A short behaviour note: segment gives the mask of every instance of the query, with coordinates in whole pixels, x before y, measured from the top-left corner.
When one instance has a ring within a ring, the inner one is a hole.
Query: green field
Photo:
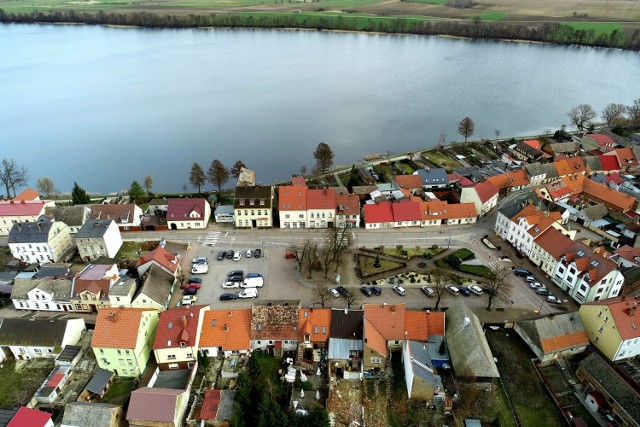
[[[506,15],[506,13],[491,11],[485,11],[485,12],[475,15],[472,16],[468,19],[472,19],[477,16],[478,17],[482,20],[485,21],[498,21],[503,19]]]
[[[595,37],[597,37],[601,34],[609,34],[615,30],[622,31],[623,29],[622,25],[618,23],[600,23],[578,22],[563,22],[562,24],[572,27],[575,30],[583,30],[585,31],[594,30],[595,34]]]
[[[406,0],[407,2],[416,3],[431,4],[444,5],[446,2],[446,0]]]

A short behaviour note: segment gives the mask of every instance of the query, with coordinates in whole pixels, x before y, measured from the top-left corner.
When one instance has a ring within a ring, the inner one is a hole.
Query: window
[[[188,358],[193,358],[193,354],[191,353],[187,353],[186,356]]]
[[[103,349],[99,349],[100,354],[104,354],[104,350]]]
[[[102,358],[102,362],[107,365],[109,364],[108,360],[106,358]]]
[[[37,348],[33,350],[35,351],[34,352],[38,354],[42,353],[41,352],[41,350]]]
[[[327,333],[326,330],[326,326],[323,326],[322,329],[322,334],[326,334]]]
[[[129,366],[133,366],[133,362],[132,359],[127,359],[127,362]]]
[[[120,349],[117,350],[118,355],[121,355],[122,353]]]
[[[607,323],[608,323],[609,317],[608,316],[604,318],[604,322]]]
[[[372,357],[371,359],[371,363],[374,364],[380,364],[381,362],[381,358],[377,357]]]
[[[130,351],[129,350],[125,350],[125,352],[128,356],[130,353]],[[145,322],[146,324],[146,319]]]
[[[314,333],[317,334],[319,333],[319,327],[316,325],[314,328]]]
[[[167,359],[170,360],[175,360],[176,358],[176,356],[174,355],[167,355]]]
[[[601,325],[598,330],[599,333],[602,333],[604,329],[602,325]]]
[[[119,362],[120,366],[125,366],[125,362],[124,359],[119,359]]]
[[[597,344],[599,341],[599,337],[596,336],[594,342]]]

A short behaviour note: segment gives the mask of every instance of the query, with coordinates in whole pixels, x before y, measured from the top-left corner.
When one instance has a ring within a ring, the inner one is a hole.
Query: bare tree
[[[303,166],[301,166],[300,170],[300,174],[301,176],[305,176],[307,172],[307,168],[304,164]]]
[[[627,109],[627,107],[623,104],[610,103],[603,109],[602,114],[602,118],[609,128],[620,126],[624,124],[624,115]]]
[[[288,251],[293,254],[297,263],[297,269],[301,273],[305,262],[309,260],[312,248],[315,252],[315,245],[309,238],[299,244],[293,243],[289,244],[287,248]]]
[[[359,296],[357,293],[350,291],[349,290],[349,294],[345,299],[347,303],[347,308],[351,310],[351,306],[358,303],[359,301]]]
[[[630,126],[635,127],[640,125],[640,98],[633,101],[632,105],[626,107],[626,111]]]
[[[153,186],[154,182],[153,178],[151,174],[147,174],[144,178],[143,184],[147,194],[150,194]]]
[[[326,281],[317,282],[312,290],[313,297],[318,299],[322,306],[322,308],[325,308],[326,301],[329,299],[330,295],[329,287]]]
[[[502,132],[498,129],[495,129],[497,130],[494,130],[494,134],[497,140],[498,138],[499,140],[501,133]]]
[[[470,117],[466,117],[462,119],[458,125],[458,133],[464,137],[464,139],[465,143],[466,143],[469,136],[473,135],[475,127],[475,125],[473,121]]]
[[[571,108],[567,115],[570,119],[571,123],[579,130],[583,131],[596,116],[597,118],[597,114],[591,105],[587,104],[581,104],[576,107]]]
[[[437,311],[439,309],[439,305],[441,301],[442,296],[446,293],[446,286],[445,275],[443,271],[439,269],[435,269],[431,274],[433,278],[432,283],[436,298],[435,310]]]
[[[491,268],[493,274],[493,278],[489,280],[487,284],[484,288],[484,292],[488,295],[488,301],[487,310],[490,311],[494,299],[504,302],[508,302],[510,299],[513,285],[510,279],[510,270],[503,267]]]
[[[16,188],[20,188],[27,185],[28,175],[27,169],[23,166],[18,165],[14,159],[8,159],[4,158],[0,164],[0,180],[5,186],[7,198],[11,197],[11,190],[14,198],[16,195]]]
[[[335,268],[335,272],[337,272],[343,261],[345,255],[349,250],[351,242],[350,235],[348,232],[348,228],[346,225],[342,227],[327,228],[327,235],[325,241],[325,245],[331,254],[332,262]]]
[[[41,177],[36,180],[36,187],[40,193],[46,195],[44,196],[49,197],[52,195],[57,193],[55,186],[51,178],[47,177]]]

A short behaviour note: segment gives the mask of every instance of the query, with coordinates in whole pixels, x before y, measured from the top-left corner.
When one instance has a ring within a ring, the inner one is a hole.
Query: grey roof
[[[8,294],[10,295],[13,291],[13,285],[2,283],[0,283],[0,293],[4,294]]]
[[[425,344],[421,342],[409,340],[410,351],[412,359],[411,360],[412,370],[415,376],[417,376],[423,379],[427,382],[437,387],[442,387],[442,381],[440,376],[434,374],[432,362]]]
[[[18,271],[10,270],[6,271],[0,271],[0,284],[11,284],[18,273]]]
[[[161,199],[157,198],[153,199],[148,203],[149,206],[156,205],[156,206],[158,205],[162,206],[163,205],[168,205],[168,202],[166,198]]]
[[[588,168],[590,170],[594,172],[597,171],[601,171],[602,169],[602,165],[598,156],[586,156],[582,157],[582,159],[585,164]]]
[[[0,346],[18,345],[25,346],[59,347],[62,343],[66,331],[68,319],[49,319],[47,318],[30,320],[25,318],[0,318]]]
[[[69,266],[64,264],[47,264],[39,268],[34,277],[39,279],[46,278],[61,278],[68,277],[70,270]]]
[[[545,179],[551,178],[555,178],[559,177],[557,170],[553,163],[534,163],[530,164],[524,165],[524,169],[530,178],[536,176],[545,175]]]
[[[517,202],[516,203],[512,203],[499,209],[499,212],[508,218],[512,218],[523,209],[527,205]]]
[[[594,174],[589,178],[595,182],[606,185],[607,185],[608,187],[609,183],[604,174],[605,173],[599,172]]]
[[[350,355],[350,351],[363,351],[363,345],[362,338],[356,339],[351,339],[335,338],[331,337],[329,340],[329,344],[328,359],[349,359]],[[333,336],[333,330],[332,333]]]
[[[485,176],[482,173],[480,168],[473,166],[471,167],[466,167],[453,169],[453,172],[458,174],[471,180],[477,182],[484,180]]]
[[[13,289],[11,296],[12,299],[27,299],[27,293],[32,290],[37,288],[54,296],[54,299],[59,301],[64,300],[70,300],[71,290],[72,284],[71,280],[65,279],[15,279]]]
[[[95,374],[89,382],[85,388],[90,392],[96,394],[101,394],[107,385],[110,380],[114,375],[114,372],[102,368],[98,368]]]
[[[435,185],[448,184],[448,179],[446,171],[444,168],[433,168],[428,170],[424,169],[420,169],[416,171],[418,175],[420,175],[422,179],[423,185]]]
[[[77,427],[110,427],[118,423],[113,421],[121,410],[120,406],[106,403],[94,403],[77,401],[66,404],[62,424]]]
[[[84,224],[78,231],[76,235],[76,239],[87,238],[98,238],[103,237],[106,232],[108,228],[114,221],[111,219],[98,220],[94,219],[88,219]]]
[[[233,205],[220,205],[214,210],[214,215],[225,214],[233,215],[234,213],[234,209]]]
[[[8,243],[44,243],[48,242],[49,232],[53,223],[54,222],[42,215],[36,222],[20,222],[13,225],[9,234]]]
[[[527,336],[539,349],[544,351],[543,341],[549,339],[576,334],[583,334],[581,343],[571,340],[567,346],[563,347],[558,347],[556,342],[555,348],[551,349],[551,352],[561,351],[570,348],[589,345],[589,341],[586,334],[578,312],[573,312],[556,315],[551,315],[536,319],[518,321],[517,324],[521,330],[525,332]]]
[[[585,135],[581,140],[580,144],[582,148],[586,151],[590,151],[596,149],[600,149],[600,147],[594,139],[589,135]]]
[[[362,194],[369,194],[373,191],[377,190],[378,187],[375,185],[365,185],[361,186],[353,186],[352,189],[353,194],[357,194],[355,195]]]
[[[631,147],[633,153],[636,158],[636,159],[640,159],[640,146],[633,144]],[[640,135],[639,133],[638,135]]]
[[[233,412],[235,396],[236,390],[221,390],[220,400],[216,417],[216,420],[231,420],[233,417]]]
[[[594,220],[604,218],[608,213],[608,208],[603,204],[599,204],[587,207],[579,212],[580,216],[590,220]]]
[[[165,306],[171,294],[171,289],[175,279],[173,275],[167,273],[160,267],[154,264],[147,270],[147,276],[139,292],[143,293],[154,301],[161,305]]]
[[[81,352],[82,348],[82,347],[70,345],[66,345],[56,359],[56,361],[69,362],[70,362]]]
[[[8,409],[0,408],[0,427],[6,427],[17,412],[20,408],[19,407],[15,407],[15,408]]]
[[[579,363],[579,366],[588,372],[600,385],[629,415],[635,422],[640,422],[640,397],[607,363],[607,362],[598,355],[594,353],[589,356]]]
[[[530,158],[537,159],[541,157],[544,153],[542,151],[535,148],[527,144],[523,141],[520,142],[515,145],[515,150],[525,155]]]
[[[88,207],[81,205],[75,206],[58,206],[45,208],[45,215],[58,221],[63,222],[69,226],[81,226],[89,218],[90,210]]]
[[[234,208],[250,208],[249,204],[240,205],[239,200],[261,199],[265,201],[264,205],[255,204],[253,208],[271,208],[272,200],[272,186],[263,186],[257,185],[255,186],[237,186],[235,189],[235,195]]]
[[[332,309],[331,314],[331,338],[356,339],[363,340],[363,330],[364,310]]]
[[[571,141],[569,142],[565,142],[548,144],[554,154],[563,153],[572,153],[576,151],[577,150],[577,146],[575,142]]]
[[[458,302],[445,312],[446,328],[446,340],[449,350],[454,370],[457,376],[476,377],[491,377],[496,378],[500,376],[487,341],[483,332],[482,326],[476,315],[462,302]]]
[[[119,280],[118,282],[114,283],[109,291],[109,296],[126,296],[130,294],[131,289],[137,287],[136,280],[132,278],[128,278],[124,280]]]

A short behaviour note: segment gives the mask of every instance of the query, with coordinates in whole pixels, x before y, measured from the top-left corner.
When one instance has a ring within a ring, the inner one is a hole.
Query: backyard
[[[141,256],[152,250],[156,248],[159,242],[145,242],[125,241],[122,245],[120,249],[116,255],[115,259],[118,264],[130,265],[134,265]]]
[[[113,404],[120,405],[125,401],[131,392],[135,384],[135,380],[129,378],[117,377],[113,383],[100,401],[100,402]]]
[[[53,359],[40,359],[29,361],[17,361],[11,359],[4,361],[0,370],[0,407],[7,407],[20,406],[26,404],[31,398],[41,384],[54,367],[54,363]]]

